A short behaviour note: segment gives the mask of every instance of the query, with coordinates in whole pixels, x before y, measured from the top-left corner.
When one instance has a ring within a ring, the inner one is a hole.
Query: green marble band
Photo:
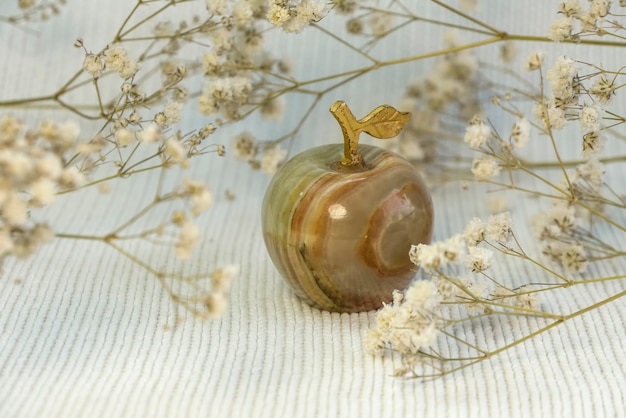
[[[299,296],[312,305],[325,310],[344,312],[354,312],[375,309],[390,301],[393,289],[404,289],[413,277],[415,266],[409,261],[408,254],[411,244],[431,241],[433,221],[432,203],[426,187],[418,173],[407,161],[392,153],[376,147],[361,145],[358,150],[368,165],[365,170],[355,171],[334,165],[343,155],[343,145],[328,145],[315,148],[295,157],[282,167],[270,183],[263,203],[262,222],[264,237],[269,254],[278,270]]]

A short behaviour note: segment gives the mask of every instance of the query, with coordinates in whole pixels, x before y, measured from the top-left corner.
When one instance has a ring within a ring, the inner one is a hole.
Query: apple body
[[[311,305],[324,310],[339,312],[358,312],[376,309],[391,301],[393,290],[406,288],[414,276],[416,267],[408,260],[411,244],[430,243],[433,227],[433,208],[431,198],[420,174],[408,161],[393,153],[374,146],[359,145],[359,152],[365,162],[365,167],[345,167],[338,163],[343,155],[343,145],[337,144],[317,147],[297,155],[280,168],[271,181],[264,198],[262,212],[262,228],[269,255],[280,273],[299,297]]]

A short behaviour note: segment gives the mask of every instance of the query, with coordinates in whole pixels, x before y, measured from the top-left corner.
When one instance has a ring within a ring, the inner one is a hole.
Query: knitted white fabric
[[[260,229],[261,200],[269,179],[230,157],[207,156],[181,175],[206,179],[217,199],[200,221],[204,239],[186,271],[205,271],[224,264],[240,264],[240,276],[233,285],[230,304],[222,318],[203,322],[187,317],[171,330],[163,327],[172,321],[174,307],[156,279],[103,244],[58,239],[24,262],[9,261],[0,280],[0,416],[5,417],[412,417],[559,416],[616,417],[625,414],[626,357],[624,351],[626,314],[623,299],[567,322],[492,359],[437,380],[421,382],[390,377],[399,359],[373,357],[363,351],[361,336],[374,321],[374,313],[336,314],[314,310],[299,300],[283,282],[266,253]],[[83,54],[71,45],[80,35],[89,49],[97,50],[106,44],[132,2],[69,2],[60,16],[38,26],[36,35],[0,22],[0,100],[49,93],[82,64]],[[134,180],[112,183],[112,192],[105,197],[92,190],[59,199],[45,215],[56,231],[88,233],[106,232],[135,212],[153,193],[154,177],[139,174]],[[431,67],[431,60],[372,73],[324,97],[296,143],[297,150],[340,140],[336,124],[325,110],[337,98],[354,104],[360,113],[399,99],[408,82]],[[313,29],[301,35],[280,37],[280,51],[293,57],[296,72],[311,77],[354,68],[354,57]],[[471,186],[468,192],[455,183],[432,191],[436,212],[435,236],[442,239],[460,231],[470,218],[486,214],[484,189]],[[532,1],[521,6],[485,0],[489,20],[507,31],[545,34],[559,2]],[[566,313],[623,290],[623,280],[602,285],[569,290],[542,300],[551,310]],[[236,131],[216,132],[215,142],[229,144],[231,134],[249,128],[260,138],[275,136],[293,126],[291,116],[302,112],[310,102],[307,96],[292,96],[282,130],[274,126],[258,128],[254,120],[244,122]],[[441,45],[441,30],[428,27],[429,35],[416,24],[411,35],[397,39],[397,50],[378,51],[384,55],[423,53]],[[465,331],[475,333],[477,341],[488,341],[525,330],[525,323],[504,322],[478,322]],[[527,220],[537,211],[536,201],[507,194],[521,241],[531,242]],[[156,266],[176,267],[175,260],[139,247],[132,250]],[[608,68],[618,68],[616,53],[597,47],[591,55]],[[497,271],[509,277],[526,273],[514,260],[504,260]],[[606,262],[602,268],[602,275],[624,274],[624,262]],[[196,127],[203,121],[190,104],[182,123]],[[573,46],[542,44],[552,54],[576,51]],[[47,114],[43,110],[19,114],[32,124]],[[519,44],[522,57],[536,46]],[[235,192],[234,202],[223,197],[226,189]],[[432,18],[450,18],[441,9]],[[497,54],[497,46],[480,53]],[[618,180],[626,170],[611,173]]]

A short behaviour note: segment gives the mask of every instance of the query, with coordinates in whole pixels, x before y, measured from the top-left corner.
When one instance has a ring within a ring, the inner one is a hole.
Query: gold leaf
[[[370,114],[359,120],[360,130],[367,133],[372,136],[381,139],[387,139],[398,135],[409,119],[412,113],[405,112],[401,112],[388,105],[382,105],[373,110]]]

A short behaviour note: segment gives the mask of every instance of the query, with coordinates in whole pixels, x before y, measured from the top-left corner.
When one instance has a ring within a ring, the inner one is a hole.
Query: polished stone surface
[[[321,309],[342,312],[355,312],[375,309],[390,301],[394,289],[404,289],[414,276],[416,267],[410,262],[408,254],[411,244],[426,243],[431,240],[433,225],[433,207],[427,188],[416,169],[408,162],[395,154],[376,147],[361,145],[359,150],[367,165],[365,169],[349,169],[335,164],[343,155],[343,145],[338,144],[318,147],[294,157],[279,170],[269,186],[263,203],[262,224],[265,242],[269,253],[278,270],[298,295],[308,303]]]

